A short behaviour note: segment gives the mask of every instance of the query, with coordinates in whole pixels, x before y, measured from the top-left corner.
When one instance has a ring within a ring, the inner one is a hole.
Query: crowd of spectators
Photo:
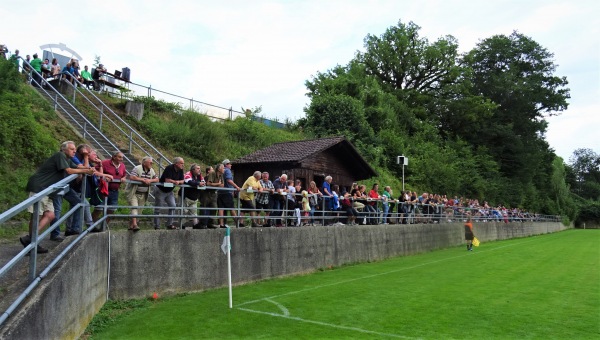
[[[56,57],[51,61],[47,58],[43,61],[39,58],[37,53],[33,53],[33,59],[27,54],[22,63],[20,60],[20,51],[17,49],[11,54],[6,46],[0,44],[0,57],[4,57],[10,61],[25,74],[28,75],[29,82],[35,87],[46,86],[48,82],[57,79],[66,81],[78,86],[80,84],[94,90],[101,91],[103,87],[102,77],[108,72],[102,63],[90,71],[86,64],[82,71],[78,60],[72,57],[62,68]]]

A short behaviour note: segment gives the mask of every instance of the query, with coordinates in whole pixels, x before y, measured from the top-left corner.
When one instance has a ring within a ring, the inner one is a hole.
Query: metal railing
[[[144,96],[151,98],[162,100],[177,104],[184,108],[204,114],[212,119],[221,120],[233,120],[239,117],[245,117],[246,113],[235,110],[231,107],[227,108],[207,103],[153,88],[151,85],[147,86],[133,82],[124,82],[124,84],[128,90],[139,96]],[[285,124],[272,119],[260,116],[256,116],[251,119],[260,122],[268,126],[281,129],[284,128]],[[119,95],[123,95],[121,92]]]
[[[397,200],[373,199],[356,200],[349,198],[350,202],[361,202],[365,205],[374,204],[373,210],[362,209],[351,213],[351,208],[344,208],[341,200],[333,196],[326,197],[311,193],[307,198],[314,197],[320,200],[317,205],[311,205],[311,212],[298,207],[298,199],[303,194],[277,193],[269,193],[269,199],[284,198],[284,202],[279,209],[262,209],[242,207],[240,194],[233,208],[211,207],[198,206],[196,202],[191,210],[196,209],[196,214],[185,214],[191,207],[185,206],[185,199],[179,199],[174,207],[162,206],[126,206],[118,205],[110,206],[106,197],[103,204],[94,208],[103,210],[103,216],[93,223],[77,237],[37,276],[37,245],[74,213],[80,213],[83,226],[84,209],[90,206],[85,194],[87,178],[82,181],[81,202],[73,207],[39,236],[38,233],[38,219],[32,218],[31,244],[27,246],[5,265],[0,270],[0,279],[29,253],[29,285],[0,317],[0,327],[31,292],[48,274],[65,255],[93,229],[108,230],[107,218],[116,219],[139,218],[174,218],[179,220],[179,228],[184,228],[185,219],[198,219],[201,225],[203,218],[208,225],[208,219],[224,219],[233,218],[236,227],[243,225],[247,218],[243,213],[255,213],[250,218],[251,225],[255,225],[255,221],[263,220],[272,225],[281,227],[310,225],[319,220],[321,225],[334,224],[343,225],[342,221],[352,216],[362,219],[366,224],[379,224],[394,220],[395,224],[422,223],[442,223],[461,222],[470,216],[477,222],[560,222],[560,216],[529,214],[518,216],[505,215],[499,218],[490,209],[488,213],[480,208],[474,209],[467,207],[405,203]],[[69,189],[69,183],[79,176],[71,175],[0,214],[0,226],[33,205],[33,216],[39,216],[40,202],[43,198]],[[158,186],[179,187],[181,191],[180,197],[185,197],[185,191],[192,189],[208,192],[212,191],[218,195],[227,192],[231,194],[239,190],[229,188],[165,184],[157,183],[151,185],[150,189]],[[106,213],[120,209],[132,208],[142,209],[149,208],[155,209],[153,214],[148,214]],[[395,205],[396,211],[389,211],[384,216],[384,205]],[[329,209],[329,205],[337,200],[339,204],[339,209]],[[265,193],[247,188],[248,193],[253,192],[256,196]],[[165,209],[172,209],[175,214],[162,214]],[[227,211],[235,211],[237,216],[227,216]],[[134,184],[142,184],[142,182],[126,180]]]
[[[78,175],[73,174],[39,192],[1,214],[0,215],[0,225],[2,225],[33,205],[33,211],[31,221],[30,243],[0,269],[0,278],[7,274],[16,264],[29,255],[28,286],[16,299],[5,312],[0,315],[0,327],[5,321],[25,299],[31,292],[48,274],[56,265],[70,250],[77,243],[91,230],[104,221],[104,219],[97,220],[97,223],[93,224],[67,247],[45,268],[38,275],[37,272],[38,261],[37,254],[38,245],[55,229],[75,213],[80,213],[83,218],[83,208],[78,212],[78,209],[86,206],[87,202],[85,198],[86,180],[82,181],[81,198],[81,203],[74,206],[60,218],[56,222],[51,224],[43,233],[39,234],[38,230],[39,224],[39,218],[33,218],[40,215],[40,201],[45,198],[51,195],[60,195],[70,189],[69,184],[74,180],[78,178]]]
[[[170,164],[170,160],[165,156],[108,106],[89,89],[71,74],[67,72],[67,74],[61,73],[59,79],[61,83],[66,84],[72,88],[73,95],[70,101],[62,95],[58,90],[51,86],[47,87],[41,85],[49,84],[47,80],[43,80],[39,83],[32,78],[32,84],[42,89],[53,101],[55,108],[60,108],[63,113],[69,116],[84,133],[84,139],[91,138],[98,148],[108,155],[121,149],[117,146],[107,137],[101,131],[104,123],[108,121],[128,142],[128,152],[132,154],[134,146],[138,148],[144,156],[149,156],[154,158],[157,162],[159,169],[159,173],[168,165]],[[97,128],[75,105],[77,94],[86,102],[91,105],[99,115]],[[86,122],[83,126],[76,122],[75,118],[57,101],[59,97],[68,103],[69,107],[81,117]],[[95,132],[102,136],[106,142],[110,144],[113,150],[106,150],[99,141],[94,138],[90,132]],[[26,60],[23,60],[23,67],[28,66],[30,74],[35,74],[42,80],[42,76],[34,70]],[[138,165],[136,161],[125,156],[126,163],[131,167]],[[65,76],[72,77],[73,82],[61,80]],[[54,97],[49,93],[47,89],[54,93]],[[91,100],[90,97],[96,100]]]

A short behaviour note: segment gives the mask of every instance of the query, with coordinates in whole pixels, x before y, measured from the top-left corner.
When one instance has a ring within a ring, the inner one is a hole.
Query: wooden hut
[[[271,181],[285,172],[291,180],[301,179],[303,188],[307,187],[309,182],[314,180],[320,188],[326,176],[332,176],[333,180],[332,184],[338,184],[342,188],[349,189],[353,182],[370,178],[377,175],[373,169],[362,157],[351,143],[344,137],[331,137],[317,139],[277,143],[232,161],[232,169],[234,173],[235,182],[241,185],[244,181],[256,171],[269,171]]]

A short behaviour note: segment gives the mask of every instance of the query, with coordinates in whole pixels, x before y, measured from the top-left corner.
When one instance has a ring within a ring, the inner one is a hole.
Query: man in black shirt
[[[174,186],[184,184],[184,175],[183,171],[184,165],[184,160],[180,157],[176,157],[171,165],[166,167],[160,178],[160,184],[156,186],[154,193],[156,207],[154,212],[155,216],[161,214],[161,207],[165,206],[168,207],[168,216],[166,228],[171,230],[177,228],[173,223],[176,204],[174,193],[173,194]],[[154,217],[154,225],[155,229],[160,229],[160,217]]]

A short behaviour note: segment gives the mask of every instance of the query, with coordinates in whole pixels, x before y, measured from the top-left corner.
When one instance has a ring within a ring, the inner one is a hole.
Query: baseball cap
[[[231,163],[229,159],[225,159],[222,163],[222,164],[226,165]]]

